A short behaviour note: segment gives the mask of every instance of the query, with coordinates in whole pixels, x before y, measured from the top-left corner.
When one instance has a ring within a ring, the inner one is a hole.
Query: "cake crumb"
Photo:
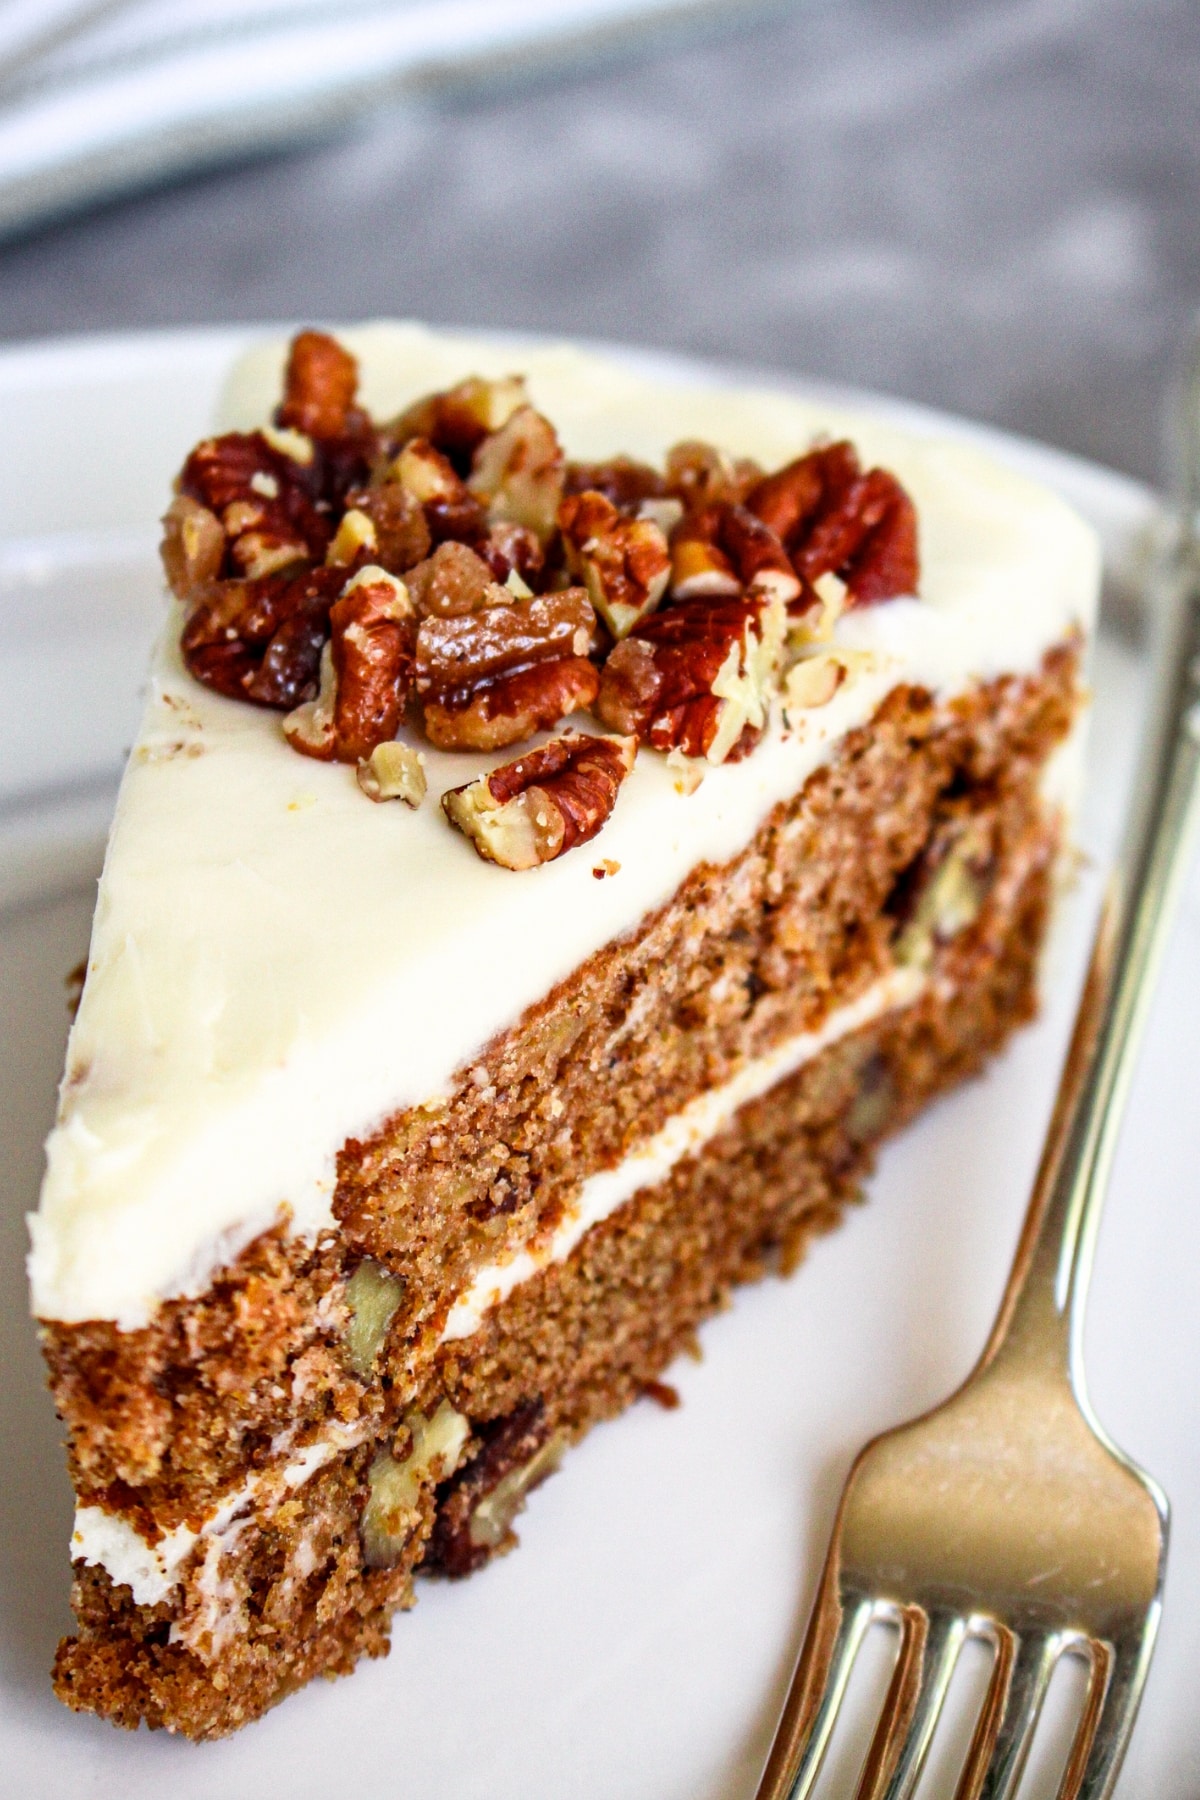
[[[619,862],[612,859],[603,859],[601,863],[593,867],[592,872],[594,878],[600,880],[608,876],[615,876],[619,871],[621,866]]]

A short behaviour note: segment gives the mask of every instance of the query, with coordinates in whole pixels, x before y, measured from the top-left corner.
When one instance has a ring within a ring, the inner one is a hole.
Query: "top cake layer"
[[[666,901],[698,861],[726,861],[899,682],[916,682],[942,697],[1001,674],[1034,672],[1048,648],[1093,620],[1100,562],[1094,534],[1057,498],[963,446],[919,440],[869,420],[774,396],[660,387],[600,358],[550,347],[520,354],[534,401],[556,423],[570,457],[595,460],[623,452],[655,463],[680,438],[703,438],[773,468],[802,452],[818,434],[851,438],[863,459],[894,470],[916,503],[921,528],[922,594],[850,612],[837,623],[835,643],[863,653],[833,699],[786,730],[779,715],[749,758],[710,769],[696,792],[682,796],[662,756],[640,754],[598,843],[519,877],[480,860],[443,820],[435,797],[506,758],[424,750],[431,799],[419,810],[365,804],[350,766],[299,759],[284,741],[277,716],[224,698],[194,681],[181,663],[174,612],[156,655],[143,723],[122,786],[100,890],[85,991],[72,1036],[30,1262],[35,1312],[63,1322],[105,1317],[134,1328],[169,1294],[196,1290],[287,1204],[303,1233],[330,1223],[336,1151],[349,1135],[366,1136],[396,1109],[436,1099],[485,1044],[592,953]],[[470,373],[511,374],[511,346],[380,324],[341,334],[361,361],[363,403],[379,416]],[[278,393],[284,346],[269,343],[242,361],[223,403],[221,425],[249,428],[265,420]]]

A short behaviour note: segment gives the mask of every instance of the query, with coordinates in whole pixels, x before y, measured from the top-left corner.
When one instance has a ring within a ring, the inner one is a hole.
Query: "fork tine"
[[[859,1647],[873,1617],[873,1601],[858,1596],[845,1601],[838,1595],[836,1566],[832,1560],[827,1566],[756,1800],[805,1800],[812,1794]]]
[[[901,1648],[884,1709],[860,1779],[858,1800],[908,1800],[916,1787],[966,1633],[966,1620],[953,1613],[940,1610],[926,1614],[913,1607],[903,1617]]]
[[[1026,1761],[1045,1694],[1061,1647],[1057,1637],[1042,1633],[1018,1636],[1007,1629],[998,1632],[998,1648],[994,1670],[955,1796],[955,1800],[1013,1800]]]
[[[1091,1677],[1084,1710],[1059,1793],[1059,1800],[1104,1800],[1110,1793],[1124,1756],[1150,1660],[1157,1621],[1152,1619],[1148,1629],[1114,1648],[1093,1644]]]

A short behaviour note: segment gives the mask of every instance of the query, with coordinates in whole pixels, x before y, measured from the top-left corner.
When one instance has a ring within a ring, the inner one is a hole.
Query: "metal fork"
[[[803,1800],[812,1793],[859,1647],[874,1621],[898,1626],[899,1646],[887,1697],[856,1788],[857,1800],[905,1800],[916,1788],[961,1648],[969,1635],[987,1639],[994,1649],[990,1680],[956,1790],[956,1800],[1011,1800],[1018,1787],[1053,1670],[1061,1654],[1081,1655],[1088,1665],[1085,1697],[1057,1800],[1101,1800],[1112,1793],[1148,1671],[1160,1616],[1168,1521],[1167,1501],[1157,1485],[1110,1441],[1091,1414],[1082,1373],[1082,1314],[1097,1228],[1136,1049],[1198,814],[1200,743],[1200,350],[1196,351],[1187,397],[1183,528],[1170,591],[1164,595],[1156,693],[1126,846],[1109,881],[1070,1049],[1011,1275],[990,1339],[970,1379],[937,1410],[873,1440],[859,1454],[843,1492],[817,1600],[756,1800]]]

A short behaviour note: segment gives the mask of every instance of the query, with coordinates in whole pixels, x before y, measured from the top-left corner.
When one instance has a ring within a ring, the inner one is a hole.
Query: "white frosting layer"
[[[243,1516],[266,1489],[274,1502],[299,1488],[336,1455],[361,1440],[362,1428],[341,1428],[304,1447],[282,1470],[272,1469],[249,1477],[197,1527],[181,1524],[151,1544],[125,1516],[88,1504],[77,1506],[71,1540],[71,1559],[104,1568],[116,1585],[128,1585],[137,1605],[157,1605],[176,1585],[189,1555],[200,1542],[218,1546],[230,1531],[240,1528]]]
[[[183,670],[172,616],[155,660],[143,725],[121,789],[97,906],[86,988],[74,1028],[30,1260],[34,1310],[45,1318],[143,1324],[163,1296],[193,1290],[288,1205],[301,1232],[329,1223],[335,1153],[347,1136],[368,1134],[393,1110],[444,1094],[456,1070],[584,959],[666,901],[698,860],[726,861],[899,681],[917,681],[944,695],[1002,673],[1034,670],[1048,646],[1094,618],[1100,561],[1095,534],[1056,497],[962,446],[921,441],[870,421],[772,395],[658,388],[605,361],[558,348],[522,352],[534,395],[578,458],[626,451],[655,460],[680,437],[703,436],[774,467],[800,452],[818,432],[852,436],[865,460],[893,468],[917,501],[921,528],[922,596],[852,613],[839,624],[838,641],[872,653],[829,703],[788,736],[778,721],[747,760],[711,771],[696,794],[680,797],[662,758],[641,754],[600,841],[521,876],[483,863],[443,819],[436,796],[475,774],[486,759],[426,751],[430,798],[419,812],[366,803],[349,768],[303,760],[284,743],[276,716],[206,691]],[[363,360],[365,402],[383,414],[468,372],[509,373],[511,348],[404,327],[376,326],[343,334]],[[268,415],[283,353],[274,344],[248,357],[232,387],[222,422],[250,425]],[[602,856],[621,865],[616,877],[594,880],[591,867]]]
[[[548,1241],[534,1250],[525,1250],[482,1269],[451,1311],[442,1334],[442,1342],[470,1337],[479,1327],[488,1311],[522,1283],[552,1264],[566,1259],[591,1228],[613,1214],[636,1194],[663,1181],[683,1158],[695,1155],[730,1123],[740,1108],[763,1095],[833,1043],[892,1010],[908,1005],[926,986],[926,977],[913,968],[896,968],[849,1003],[831,1012],[817,1029],[794,1036],[758,1058],[747,1060],[726,1083],[701,1095],[684,1107],[654,1136],[613,1169],[593,1175],[584,1182],[578,1198]]]

